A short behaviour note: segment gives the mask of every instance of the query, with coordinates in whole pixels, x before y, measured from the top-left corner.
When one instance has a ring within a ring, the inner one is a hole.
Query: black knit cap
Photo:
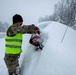
[[[21,15],[17,14],[15,14],[12,19],[13,20],[13,24],[19,22],[23,22],[23,19]]]

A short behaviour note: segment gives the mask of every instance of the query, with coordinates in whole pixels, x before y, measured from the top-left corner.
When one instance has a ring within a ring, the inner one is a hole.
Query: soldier
[[[6,34],[5,41],[5,57],[4,58],[6,65],[7,66],[9,75],[18,75],[19,64],[18,60],[22,51],[21,47],[22,45],[22,34],[28,33],[31,34],[35,33],[36,30],[38,30],[40,29],[33,24],[29,25],[22,25],[23,21],[23,19],[21,15],[17,14],[15,14],[12,19],[13,23],[12,25],[8,27]]]

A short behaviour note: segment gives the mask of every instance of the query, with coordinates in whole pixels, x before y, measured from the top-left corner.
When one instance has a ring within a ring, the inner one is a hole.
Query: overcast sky
[[[22,16],[24,20],[24,24],[38,23],[37,22],[39,17],[43,17],[43,16],[52,14],[53,13],[54,5],[55,4],[60,0],[0,0],[0,21],[4,22],[8,22],[10,25],[12,22],[12,17],[14,14],[18,14],[22,15]]]

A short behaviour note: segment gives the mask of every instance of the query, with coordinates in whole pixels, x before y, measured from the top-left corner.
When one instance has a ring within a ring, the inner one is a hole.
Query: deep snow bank
[[[62,40],[65,30],[66,30],[66,26],[62,24],[55,22],[47,22],[45,23],[46,22],[37,24],[39,28],[40,28],[42,32],[42,36],[45,40],[44,46],[45,45],[44,49],[41,52],[40,50],[38,51],[33,50],[36,48],[30,44],[29,45],[29,40],[31,35],[29,34],[24,34],[23,36],[23,40],[22,51],[23,49],[20,59],[20,64],[21,68],[22,72],[21,70],[21,75],[76,75],[76,45],[75,47],[76,43],[76,31],[72,30],[74,29],[68,28],[68,29],[64,38],[63,42],[60,41]],[[4,54],[4,38],[2,39],[0,39],[0,53],[1,51],[0,58],[1,62],[0,63],[0,71],[1,75],[8,75],[7,73],[7,69],[3,60]]]
[[[47,41],[46,41],[44,49],[41,51],[34,51],[34,47],[32,45],[28,45],[27,51],[26,51],[25,55],[25,59],[24,59],[25,61],[23,65],[25,65],[24,68],[23,72],[22,73],[23,75],[27,74],[25,75],[74,75],[76,74],[75,70],[76,66],[76,61],[75,56],[76,58],[75,51],[76,53],[75,48],[76,50],[75,43],[76,43],[74,38],[76,33],[75,31],[70,28],[68,28],[67,32],[63,41],[62,43],[61,41],[63,36],[66,29],[66,26],[62,24],[56,22],[52,22],[48,23],[49,22],[45,23],[40,23],[39,26],[42,30],[42,33],[46,34],[48,34],[44,36],[48,36],[48,39],[46,37],[42,37],[48,40]]]

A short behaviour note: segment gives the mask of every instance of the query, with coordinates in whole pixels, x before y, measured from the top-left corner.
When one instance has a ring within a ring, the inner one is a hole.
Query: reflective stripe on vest
[[[5,39],[6,41],[11,42],[15,41],[16,42],[22,42],[22,40],[16,39]]]
[[[9,45],[6,44],[5,46],[11,48],[21,48],[21,46]]]
[[[21,51],[22,41],[22,33],[17,33],[19,34],[14,35],[16,36],[10,37],[6,35],[5,40],[5,52],[8,54],[20,54],[22,50]]]

